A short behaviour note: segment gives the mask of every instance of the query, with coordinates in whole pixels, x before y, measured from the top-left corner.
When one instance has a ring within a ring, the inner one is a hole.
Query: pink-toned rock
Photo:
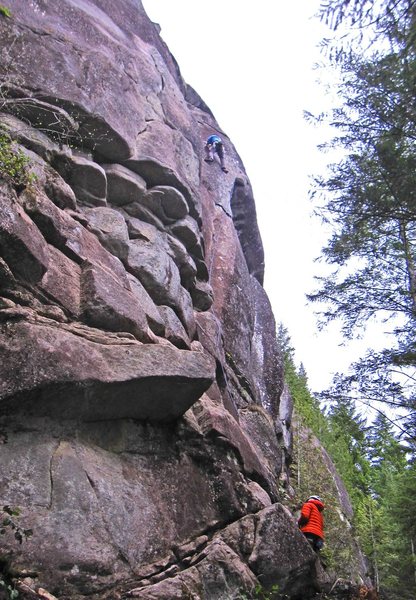
[[[81,312],[80,304],[81,290],[80,280],[81,276],[81,269],[78,264],[68,258],[61,252],[54,247],[49,245],[48,249],[49,255],[49,259],[48,268],[41,281],[38,286],[74,316],[78,317]]]
[[[254,479],[258,480],[271,494],[275,494],[276,490],[274,480],[268,471],[266,466],[262,464],[251,442],[234,418],[227,410],[210,402],[205,395],[194,409],[198,423],[205,435],[214,435],[221,436],[226,439],[228,443],[237,450],[241,458],[244,471]]]
[[[127,225],[123,215],[109,207],[96,207],[83,210],[83,214],[87,220],[88,227],[98,238],[104,247],[110,252],[122,260],[126,256],[129,239]]]
[[[42,278],[48,267],[49,256],[47,243],[33,222],[18,203],[16,197],[4,183],[0,188],[0,251],[12,272],[21,279],[31,282],[37,282]]]
[[[54,164],[64,178],[69,184],[73,190],[78,200],[90,206],[105,206],[107,194],[107,179],[104,169],[85,155],[72,153],[55,159]]]
[[[164,321],[157,306],[155,304],[143,286],[137,278],[128,273],[127,275],[131,292],[135,296],[137,301],[140,305],[146,316],[150,328],[156,335],[164,337],[165,333],[165,326]]]
[[[170,307],[161,305],[158,309],[164,321],[165,327],[165,337],[174,345],[179,348],[190,349],[190,341],[183,326],[173,310]]]
[[[95,419],[130,418],[169,421],[181,415],[198,399],[211,383],[214,377],[214,363],[206,354],[174,349],[157,345],[142,345],[137,343],[101,345],[77,334],[76,330],[58,328],[50,325],[22,322],[9,325],[8,334],[0,331],[0,413],[21,412],[36,415],[46,415],[69,419]],[[35,393],[36,400],[32,401],[31,391]],[[17,395],[21,398],[17,405],[15,400]],[[25,393],[26,403],[21,399]]]
[[[143,342],[151,342],[146,316],[137,298],[130,290],[125,288],[110,272],[95,265],[84,263],[81,277],[82,287],[82,301],[81,305],[83,320],[89,325],[105,330],[122,332],[124,331],[132,333],[137,339]]]
[[[25,208],[44,236],[48,243],[55,246],[73,260],[80,264],[84,261],[95,263],[114,272],[122,281],[126,279],[125,271],[120,261],[103,248],[96,236],[89,232],[86,228],[64,211],[55,206],[46,196],[39,192],[35,194],[29,190],[22,195]]]
[[[156,304],[169,306],[175,310],[191,339],[193,338],[195,331],[195,322],[191,298],[188,292],[182,287],[178,268],[172,259],[167,253],[164,240],[158,236],[153,238],[153,243],[138,239],[130,241],[126,265],[127,269],[138,278]]]
[[[291,438],[291,403],[282,395],[282,362],[276,348],[274,319],[262,282],[264,262],[252,192],[239,155],[203,100],[183,81],[177,64],[138,0],[61,0],[57,2],[12,0],[12,19],[0,18],[0,66],[7,67],[2,102],[9,114],[0,119],[27,157],[38,182],[17,195],[13,189],[2,185],[0,201],[0,464],[0,500],[21,507],[21,525],[32,528],[35,534],[18,548],[11,532],[2,535],[2,551],[10,560],[10,572],[35,572],[33,589],[45,589],[67,599],[114,600],[130,596],[148,600],[214,600],[252,596],[259,581],[267,586],[277,584],[288,597],[306,598],[325,579],[293,516],[278,504],[283,471],[287,480]],[[226,145],[228,175],[203,162],[205,139],[218,132]],[[366,578],[364,565],[356,561],[355,574]],[[333,482],[340,483],[324,459]]]
[[[281,504],[274,504],[259,513],[254,547],[248,560],[250,567],[259,578],[262,584],[266,586],[277,583],[280,592],[285,593],[289,591],[292,596],[303,594],[305,598],[321,589],[322,584],[329,581],[328,575],[319,567],[319,561],[303,535],[299,530],[292,531],[296,525],[295,520]]]

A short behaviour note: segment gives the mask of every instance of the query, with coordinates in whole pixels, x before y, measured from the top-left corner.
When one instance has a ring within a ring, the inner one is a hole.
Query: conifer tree
[[[322,201],[317,211],[332,228],[332,236],[322,252],[322,258],[333,267],[332,275],[320,279],[318,289],[308,296],[311,301],[323,303],[322,324],[339,318],[346,338],[360,335],[368,322],[374,320],[391,332],[388,344],[382,351],[371,350],[353,365],[351,374],[340,377],[327,396],[351,396],[371,405],[380,400],[396,407],[403,407],[411,413],[415,410],[416,384],[412,369],[416,364],[416,342],[413,334],[416,324],[416,90],[414,84],[416,73],[416,48],[412,34],[414,3],[397,0],[392,7],[389,1],[373,6],[363,0],[354,3],[340,0],[327,7],[330,13],[337,4],[338,18],[353,19],[354,11],[358,23],[367,19],[365,8],[376,16],[379,36],[383,25],[390,45],[369,55],[341,52],[339,94],[342,104],[326,116],[337,132],[330,146],[342,150],[342,158],[330,167],[329,175],[316,178],[312,196]],[[397,23],[394,16],[403,15],[403,22]]]

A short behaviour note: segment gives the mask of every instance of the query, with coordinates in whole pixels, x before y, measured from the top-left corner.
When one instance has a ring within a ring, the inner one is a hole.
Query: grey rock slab
[[[316,589],[316,571],[315,566],[316,556],[301,532],[297,529],[295,519],[287,509],[281,504],[274,504],[260,511],[257,518],[256,536],[254,546],[248,560],[250,567],[264,585],[278,584],[280,592],[292,595],[304,593],[305,597]]]
[[[140,202],[137,201],[123,207],[126,213],[134,218],[136,218],[152,225],[161,231],[165,231],[166,226],[158,216],[151,210],[145,206]]]
[[[150,328],[156,335],[164,337],[165,335],[165,324],[158,307],[155,304],[143,286],[137,278],[130,274],[127,275],[131,292],[133,293],[145,314]]]
[[[32,218],[48,242],[56,247],[73,260],[81,264],[86,261],[101,265],[114,273],[122,281],[126,279],[126,273],[121,261],[106,250],[100,243],[96,236],[85,228],[80,222],[76,220],[65,211],[61,210],[52,203],[47,196],[38,191],[34,194],[26,192],[21,195],[25,208]]]
[[[279,422],[283,442],[289,456],[291,456],[293,449],[293,438],[292,417],[294,400],[286,383],[280,396],[279,409]]]
[[[199,253],[195,251],[195,247],[188,250],[192,256],[194,260],[197,271],[197,277],[200,281],[209,282],[209,273],[207,265],[205,261],[198,257]],[[201,250],[201,247],[198,248]],[[202,255],[202,250],[201,253]]]
[[[194,285],[190,291],[193,303],[195,310],[200,311],[207,311],[212,306],[214,298],[213,297],[213,291],[211,287],[207,282],[196,280]]]
[[[142,154],[133,156],[123,163],[133,171],[142,176],[146,181],[149,188],[160,185],[164,185],[174,187],[182,193],[186,200],[193,217],[200,223],[201,217],[198,202],[195,198],[195,194],[189,185],[185,183],[183,178],[180,178],[177,172],[160,159],[156,159]]]
[[[18,149],[23,152],[28,159],[28,169],[34,180],[32,185],[28,186],[33,194],[37,190],[42,189],[46,194],[59,208],[73,210],[77,208],[76,198],[72,189],[65,181],[56,170],[51,167],[40,155],[21,145]]]
[[[266,490],[270,491],[273,486],[270,476],[265,465],[262,464],[261,458],[256,452],[255,448],[248,437],[241,428],[233,416],[222,406],[213,404],[205,395],[200,401],[194,410],[198,423],[205,435],[211,432],[224,437],[228,442],[232,446],[237,450],[241,457],[244,471],[252,477],[258,480]]]
[[[167,254],[163,245],[139,240],[132,240],[129,245],[129,251],[126,262],[127,269],[138,278],[153,299],[157,304],[175,305],[179,293],[180,281],[179,271],[171,257]]]
[[[225,364],[226,360],[222,340],[222,332],[221,323],[217,317],[212,312],[206,312],[200,313],[199,311],[196,315],[198,338],[204,347],[211,355],[215,357],[220,364]]]
[[[66,139],[73,136],[78,129],[78,123],[61,107],[43,101],[34,97],[17,97],[15,98],[4,98],[2,101],[2,110],[7,113],[10,113],[29,122],[35,127],[41,130],[62,136]]]
[[[174,311],[169,306],[158,306],[159,311],[163,318],[165,325],[165,337],[174,345],[179,348],[190,349],[190,341],[182,324]]]
[[[278,480],[282,467],[283,454],[280,443],[276,435],[273,419],[267,411],[258,405],[253,404],[239,411],[239,421],[242,428],[253,445],[263,465],[267,466],[268,471],[272,473],[274,479]]]
[[[188,291],[194,287],[197,270],[195,263],[191,256],[188,253],[184,245],[177,239],[171,235],[167,235],[166,238],[168,249],[168,253],[175,262],[179,270],[182,284]]]
[[[277,344],[276,326],[271,304],[264,289],[253,275],[251,278],[251,288],[253,297],[255,318],[252,345],[252,370],[254,375],[253,380],[262,406],[270,412],[276,420],[288,420],[287,425],[290,426],[290,416],[293,408],[293,404],[288,405],[284,411],[284,417],[282,417],[282,404],[280,399],[284,381],[283,368],[283,355]]]
[[[100,165],[84,156],[75,153],[73,154],[59,157],[55,160],[54,165],[69,184],[73,190],[78,200],[88,205],[95,206],[105,206],[107,194],[107,180],[105,171]]]
[[[233,220],[247,264],[250,273],[263,285],[264,276],[264,254],[263,245],[257,223],[256,209],[251,187],[248,181],[238,178],[235,181],[231,197],[231,211],[233,216]]]
[[[27,123],[10,114],[0,113],[0,124],[9,134],[14,139],[43,158],[43,159],[50,163],[55,153],[59,152],[59,146],[54,142],[44,133],[36,129]]]
[[[106,174],[107,180],[107,198],[108,202],[117,206],[122,206],[142,199],[146,192],[146,183],[143,178],[127,168],[119,164],[104,164],[102,166]]]
[[[0,476],[0,492],[2,500],[10,502],[17,506],[26,505],[29,497],[31,503],[47,508],[51,501],[51,487],[50,462],[53,454],[59,442],[51,437],[47,432],[43,433],[31,430],[32,431],[20,431],[13,435],[9,435],[6,443],[1,446],[1,456],[2,464],[7,465],[7,469],[1,469]]]
[[[242,597],[242,593],[253,591],[258,581],[245,562],[228,546],[220,539],[216,539],[198,556],[197,563],[172,577],[165,576],[163,580],[152,585],[129,590],[128,596],[139,598],[143,600],[183,600],[187,595],[194,600],[205,600],[209,599],[222,600]]]
[[[108,271],[97,266],[86,263],[83,267],[81,280],[82,284],[82,317],[87,324],[104,330],[124,332],[131,332],[136,338],[143,342],[149,342],[148,325],[145,313],[139,303],[137,298],[130,290],[130,286],[125,287]]]
[[[183,194],[173,187],[167,186],[156,186],[147,191],[141,200],[144,205],[158,216],[163,222],[168,224],[185,217],[189,211],[187,203]]]
[[[79,316],[81,311],[80,307],[81,289],[80,279],[81,277],[81,269],[79,265],[65,256],[65,255],[54,247],[49,244],[48,249],[50,258],[47,270],[39,284],[39,287],[74,316]]]
[[[55,170],[48,166],[45,166],[45,181],[43,185],[45,191],[49,198],[61,209],[70,209],[75,210],[77,206],[76,196],[73,190]]]
[[[101,345],[73,333],[72,329],[26,322],[10,323],[0,330],[0,412],[23,412],[40,416],[45,415],[84,420],[130,418],[160,421],[170,421],[182,415],[203,393],[213,381],[215,374],[214,360],[202,352],[185,351],[157,345],[142,345],[138,343]]]
[[[153,243],[157,241],[161,244],[162,237],[158,238],[160,235],[160,230],[152,224],[142,220],[135,217],[128,216],[126,219],[127,223],[128,232],[130,239],[135,240],[140,240]]]
[[[196,189],[199,184],[199,175],[200,161],[190,141],[187,137],[186,133],[179,128],[173,127],[161,120],[153,120],[147,124],[146,129],[136,138],[136,146],[135,157],[146,156],[151,158],[156,162],[168,165],[172,167],[179,177],[188,187],[194,186]],[[190,205],[191,215],[196,216],[195,212],[198,211],[199,207]],[[181,112],[187,121],[190,117],[183,111],[181,106],[177,106]],[[163,181],[156,181],[154,185],[160,185]]]
[[[96,235],[104,247],[110,252],[122,260],[124,259],[127,253],[127,245],[129,241],[129,236],[126,221],[122,214],[109,207],[97,207],[93,208],[87,208],[82,211],[83,216],[87,218],[88,229]]]
[[[175,170],[166,164],[151,157],[143,155],[139,157],[133,156],[123,163],[127,166],[127,167],[142,176],[146,181],[149,187],[160,185],[166,185],[174,187],[183,193],[185,197],[189,198],[191,193],[188,187],[183,184]]]
[[[169,306],[175,310],[192,340],[195,332],[195,322],[191,297],[181,284],[179,271],[175,263],[165,250],[163,240],[158,243],[156,238],[157,243],[145,242],[141,240],[132,240],[129,245],[129,251],[125,267],[138,278],[156,304]]]
[[[189,250],[201,244],[200,234],[201,235],[197,222],[190,216],[188,215],[183,218],[179,220],[175,223],[169,228],[173,235],[175,235],[185,246]]]
[[[0,253],[10,268],[13,274],[29,282],[37,282],[42,278],[48,267],[49,260],[48,245],[36,226],[17,201],[14,191],[6,185],[0,185]]]

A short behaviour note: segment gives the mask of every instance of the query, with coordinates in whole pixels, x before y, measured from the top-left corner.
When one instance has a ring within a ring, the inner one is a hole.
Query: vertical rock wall
[[[59,598],[224,599],[252,589],[259,583],[278,586],[292,598],[307,598],[325,578],[292,516],[280,503],[279,481],[286,458],[283,441],[289,439],[290,416],[279,418],[279,400],[282,390],[282,365],[275,341],[274,317],[262,285],[264,260],[251,187],[238,154],[200,97],[182,80],[179,69],[138,0],[12,0],[10,18],[0,17],[1,56],[0,125],[5,145],[29,158],[30,181],[19,182],[8,172],[0,181],[0,457],[0,503],[20,507],[22,525],[35,533],[18,547],[10,534],[4,535],[2,554],[15,576],[36,593],[40,586]],[[204,139],[219,131],[227,147],[228,174],[202,160]]]

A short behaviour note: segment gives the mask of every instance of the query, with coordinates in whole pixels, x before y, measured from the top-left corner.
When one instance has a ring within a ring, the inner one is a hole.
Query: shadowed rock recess
[[[325,583],[326,576],[282,501],[290,457],[290,400],[285,400],[283,417],[279,409],[283,385],[282,362],[275,340],[275,320],[262,285],[264,260],[251,187],[238,154],[198,94],[182,80],[178,66],[138,0],[4,0],[12,15],[0,17],[0,128],[9,134],[13,148],[27,156],[32,183],[18,186],[9,176],[0,181],[0,503],[20,507],[19,522],[34,533],[19,546],[10,531],[2,536],[1,560],[19,581],[21,597],[113,599],[135,597],[147,600],[248,598],[258,583],[275,585],[290,598],[308,598]],[[226,142],[229,174],[203,161],[203,141],[213,132],[220,132]]]

